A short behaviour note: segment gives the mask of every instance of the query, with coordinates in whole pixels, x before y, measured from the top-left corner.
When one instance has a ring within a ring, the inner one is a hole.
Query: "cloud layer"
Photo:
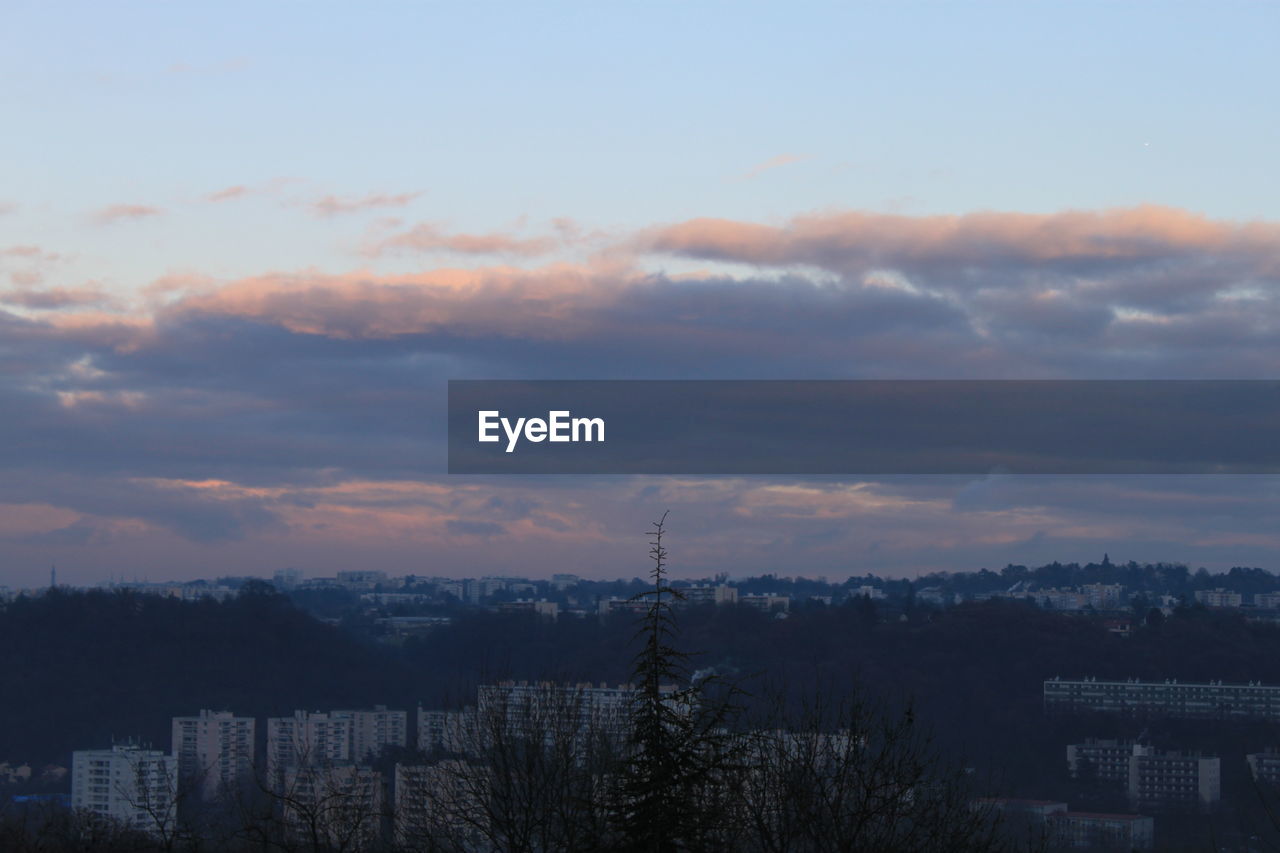
[[[508,481],[443,476],[444,381],[458,378],[1275,378],[1280,226],[1219,221],[1167,207],[1108,211],[920,217],[833,211],[770,225],[700,218],[623,235],[593,255],[530,266],[477,265],[416,271],[278,272],[221,282],[194,275],[170,279],[126,305],[90,287],[22,285],[0,299],[0,411],[0,502],[12,508],[0,530],[0,561],[17,575],[52,558],[90,573],[140,560],[174,575],[177,561],[199,575],[231,559],[248,572],[294,563],[329,571],[344,560],[446,574],[506,568],[626,575],[640,572],[636,533],[654,512],[671,507],[684,530],[682,564],[691,571],[899,571],[1098,555],[1226,564],[1274,559],[1275,485],[1264,478],[1073,479],[810,481],[665,479]],[[450,234],[425,224],[392,236],[381,248],[532,259],[563,250],[562,239]],[[104,222],[155,215],[117,211]]]

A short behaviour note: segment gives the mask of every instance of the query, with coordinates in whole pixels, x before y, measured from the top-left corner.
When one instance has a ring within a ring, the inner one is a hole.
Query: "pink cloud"
[[[994,213],[918,217],[858,212],[846,212],[798,217],[780,227],[718,219],[696,219],[648,232],[641,245],[656,252],[774,266],[810,264],[842,271],[871,267],[997,266],[1010,262],[1142,260],[1198,252],[1244,253],[1275,267],[1280,230],[1276,224],[1224,222],[1175,208],[1144,206],[1095,212],[1072,211],[1053,214]]]
[[[28,287],[36,285],[40,283],[45,279],[41,272],[34,270],[24,270],[22,271],[15,271],[10,273],[10,280],[16,285],[24,287]]]
[[[808,156],[789,154],[781,154],[757,164],[739,176],[741,180],[747,180],[757,177],[765,172],[808,159]]]
[[[78,338],[108,341],[113,348],[144,347],[154,331],[206,316],[247,319],[303,334],[350,340],[441,334],[452,340],[551,342],[621,350],[660,340],[667,352],[750,360],[768,353],[826,364],[848,363],[897,374],[1064,375],[1142,350],[1160,353],[1172,374],[1199,375],[1208,372],[1195,347],[1213,348],[1223,372],[1239,371],[1272,351],[1257,348],[1273,322],[1277,248],[1276,225],[1227,223],[1165,208],[1061,214],[979,214],[961,217],[913,217],[872,214],[834,214],[798,218],[780,226],[698,219],[614,242],[620,251],[593,255],[590,264],[549,264],[530,269],[493,265],[392,275],[368,271],[330,274],[314,270],[270,273],[227,283],[201,278],[156,282],[137,319],[66,311],[48,321]],[[651,274],[634,264],[634,248],[775,266],[818,265],[838,273],[741,276],[713,270],[699,276]],[[426,226],[407,232],[403,248],[499,251],[521,240],[508,234],[450,235]]]
[[[41,247],[34,245],[16,245],[0,251],[0,256],[20,258],[41,261],[54,261],[60,258],[59,254],[45,251]]]
[[[623,282],[610,270],[558,264],[531,271],[500,267],[472,269],[442,269],[414,275],[381,276],[370,273],[327,275],[319,273],[273,274],[241,280],[204,293],[192,293],[163,310],[176,316],[193,313],[218,314],[270,322],[299,333],[348,339],[392,337],[447,329],[453,333],[566,338],[580,326],[583,311],[612,301]]]
[[[386,239],[377,245],[371,253],[376,254],[394,250],[407,250],[424,252],[445,251],[463,254],[497,254],[529,257],[547,254],[556,248],[560,241],[549,237],[520,238],[510,234],[498,232],[482,234],[449,234],[430,224],[420,224],[409,230]]]
[[[97,223],[106,225],[124,221],[137,220],[157,216],[163,213],[161,209],[152,206],[137,204],[117,204],[104,207],[94,213],[93,218]]]
[[[341,197],[330,195],[312,202],[308,205],[316,215],[326,217],[388,207],[405,207],[423,194],[420,192],[397,194],[371,193],[361,197]]]
[[[247,187],[243,185],[234,185],[212,193],[206,196],[206,200],[212,202],[219,202],[237,199],[241,198],[250,194],[251,190]]]
[[[31,309],[47,310],[71,307],[98,306],[114,305],[114,299],[99,288],[94,287],[72,288],[55,287],[39,290],[28,288],[16,289],[0,294],[0,303]],[[15,280],[16,285],[22,283]]]

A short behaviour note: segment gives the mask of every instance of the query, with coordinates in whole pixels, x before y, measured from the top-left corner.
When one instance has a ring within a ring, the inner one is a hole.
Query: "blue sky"
[[[136,570],[155,575],[210,574],[228,562],[265,574],[285,563],[329,572],[353,560],[423,572],[423,552],[438,553],[443,574],[532,554],[531,572],[570,561],[589,574],[626,574],[627,537],[667,497],[698,522],[690,571],[814,566],[829,575],[877,568],[900,573],[1034,559],[1112,557],[1278,565],[1270,481],[1237,485],[1251,507],[1241,512],[1219,482],[1156,480],[1135,491],[1108,483],[1053,482],[1038,489],[982,487],[1013,497],[974,516],[971,487],[845,482],[838,494],[757,483],[561,483],[556,489],[450,480],[415,460],[396,474],[393,459],[435,453],[438,393],[449,376],[1275,377],[1279,122],[1272,101],[1280,7],[1262,3],[545,3],[13,3],[0,17],[0,163],[0,393],[8,398],[0,472],[0,585],[34,582],[55,559],[71,581]],[[278,430],[308,436],[282,466]],[[485,521],[493,536],[451,535],[465,519]],[[773,508],[766,548],[759,534],[761,506]],[[900,531],[871,549],[866,532]]]
[[[1007,210],[1038,212],[1159,202],[1231,219],[1273,218],[1280,193],[1269,157],[1280,145],[1276,113],[1266,107],[1277,69],[1270,37],[1280,23],[1274,4],[1273,3],[633,4],[15,3],[7,8],[1,54],[7,201],[20,207],[10,225],[18,236],[73,238],[108,261],[121,288],[159,267],[220,266],[236,273],[327,262],[351,264],[350,233],[279,208],[281,200],[421,192],[407,212],[469,231],[568,217],[602,226],[629,227],[708,215],[761,221],[832,207],[919,213]],[[182,212],[138,260],[140,245],[82,227],[86,212],[127,201]],[[194,203],[216,190],[286,180],[271,210],[211,212]],[[755,167],[787,157],[796,159],[746,178]]]

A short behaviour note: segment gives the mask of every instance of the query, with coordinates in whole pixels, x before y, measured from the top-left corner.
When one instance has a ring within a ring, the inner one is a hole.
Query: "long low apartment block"
[[[1093,678],[1065,679],[1056,677],[1043,682],[1044,709],[1049,713],[1101,712],[1186,719],[1253,719],[1280,721],[1280,687],[1259,682],[1237,683],[1211,682],[1147,681],[1136,679],[1110,681]]]

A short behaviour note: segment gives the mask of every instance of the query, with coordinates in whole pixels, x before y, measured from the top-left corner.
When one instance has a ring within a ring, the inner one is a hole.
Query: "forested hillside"
[[[325,709],[386,704],[412,711],[417,706],[460,705],[472,699],[476,682],[505,678],[619,682],[629,678],[635,646],[634,618],[538,620],[524,615],[475,613],[401,647],[368,643],[343,629],[318,622],[266,586],[251,586],[235,600],[188,602],[130,594],[57,592],[12,602],[0,611],[0,722],[0,760],[66,763],[71,749],[104,746],[114,737],[140,737],[167,748],[170,717],[209,707],[262,717],[299,708]],[[922,720],[936,731],[940,745],[1025,794],[1063,785],[1061,749],[1072,737],[1134,735],[1116,720],[1046,720],[1041,711],[1041,682],[1054,675],[1280,682],[1280,630],[1227,614],[1190,607],[1136,629],[1129,639],[1107,633],[1102,620],[1046,612],[1026,603],[990,602],[938,611],[880,614],[869,600],[856,599],[846,606],[804,606],[783,620],[746,607],[693,608],[680,613],[678,645],[693,653],[693,667],[714,670],[761,705],[782,692],[796,706],[818,695],[837,700],[856,691],[896,704],[913,701]],[[1177,732],[1176,740],[1212,749],[1243,749],[1266,734],[1215,726]]]

